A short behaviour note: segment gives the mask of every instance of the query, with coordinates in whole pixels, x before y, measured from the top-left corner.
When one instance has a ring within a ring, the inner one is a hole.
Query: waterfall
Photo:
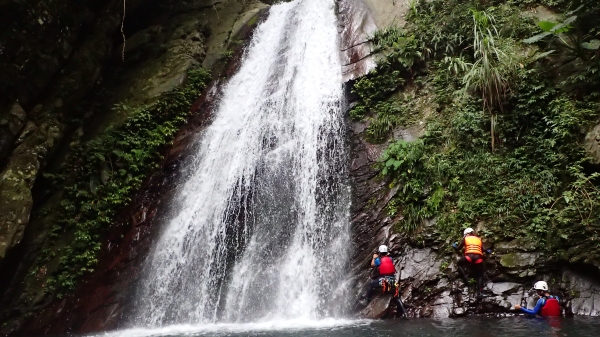
[[[172,203],[168,219],[145,268],[145,276],[141,283],[132,325],[154,327],[171,324],[238,323],[296,319],[315,320],[343,315],[348,302],[344,285],[349,241],[349,194],[342,108],[342,78],[334,0],[297,0],[272,6],[268,18],[256,30],[238,71],[225,86],[211,125],[199,136],[197,150],[186,167],[187,175]]]

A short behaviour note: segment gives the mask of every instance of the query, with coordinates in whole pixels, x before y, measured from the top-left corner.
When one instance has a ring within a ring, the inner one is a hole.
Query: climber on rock
[[[551,316],[561,316],[561,309],[558,297],[550,295],[548,291],[548,284],[544,281],[539,281],[534,284],[533,289],[536,291],[538,296],[540,297],[535,307],[531,310],[524,308],[519,305],[515,305],[514,308],[522,312],[530,315]]]
[[[396,282],[395,275],[396,272],[394,262],[388,253],[388,249],[386,245],[382,245],[378,248],[378,252],[373,255],[370,265],[378,271],[378,278],[372,280],[368,286],[366,296],[367,304],[370,300],[376,288],[383,287],[383,292],[386,293],[386,288],[394,291],[394,296],[393,298],[397,307],[397,315],[405,315],[406,311],[398,293],[398,286]]]
[[[468,266],[470,270],[474,275],[477,280],[477,297],[481,299],[482,295],[481,292],[484,286],[484,276],[485,272],[482,240],[477,236],[472,228],[466,228],[463,233],[463,239],[460,244],[456,243],[452,244],[453,248],[459,251],[464,248],[464,255],[457,261],[458,268],[465,282],[468,283],[468,274],[464,267]]]

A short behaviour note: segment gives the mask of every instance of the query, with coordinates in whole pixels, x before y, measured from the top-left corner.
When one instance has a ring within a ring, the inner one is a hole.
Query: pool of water
[[[506,318],[490,318],[472,317],[456,319],[433,320],[429,319],[400,319],[383,321],[363,320],[282,321],[278,321],[257,323],[235,324],[180,325],[151,329],[139,328],[88,335],[100,337],[146,337],[233,336],[285,337],[312,336],[379,337],[392,336],[415,337],[534,337],[538,336],[563,337],[595,337],[600,336],[600,318],[594,317],[554,318],[531,318],[519,316]]]

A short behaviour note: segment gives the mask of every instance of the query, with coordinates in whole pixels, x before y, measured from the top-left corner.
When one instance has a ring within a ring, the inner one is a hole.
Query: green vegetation
[[[62,173],[51,177],[57,186],[64,185],[64,190],[58,210],[51,212],[59,215],[55,221],[51,236],[53,241],[46,248],[36,270],[31,272],[37,273],[40,266],[47,264],[58,265],[57,270],[47,281],[46,290],[52,292],[57,290],[59,298],[66,291],[73,288],[80,277],[86,273],[92,271],[97,261],[97,254],[101,247],[101,237],[112,224],[116,215],[130,200],[131,195],[140,187],[144,179],[152,169],[156,168],[161,157],[159,151],[172,141],[173,137],[188,115],[193,101],[200,95],[210,77],[204,69],[196,69],[188,72],[188,83],[182,88],[178,88],[163,94],[158,101],[147,107],[136,109],[122,127],[108,131],[103,135],[82,145],[75,145]],[[115,109],[130,109],[124,106],[116,106]],[[64,238],[71,238],[68,243],[64,244]]]
[[[595,53],[600,47],[600,40],[593,38],[588,41],[583,40],[587,37],[594,37],[593,33],[597,32],[598,28],[594,27],[591,33],[584,35],[580,29],[575,31],[573,25],[577,19],[577,15],[572,15],[579,12],[585,6],[581,6],[575,10],[568,13],[569,17],[559,22],[545,21],[541,21],[536,24],[543,30],[543,32],[527,39],[523,42],[530,44],[539,42],[550,36],[554,38],[551,44],[555,45],[559,48],[567,49],[574,58],[579,58],[583,60],[589,60],[593,58]],[[553,52],[554,50],[548,51]]]
[[[470,90],[481,95],[484,107],[490,113],[491,127],[491,148],[495,150],[495,126],[496,122],[495,111],[503,111],[503,103],[506,99],[506,95],[511,81],[514,77],[520,60],[512,39],[500,37],[496,28],[494,17],[489,13],[472,9],[473,23],[473,55],[474,63],[460,62],[466,71],[463,80],[465,90]]]
[[[410,105],[410,100],[405,99],[402,101],[385,99],[406,83],[404,77],[410,77],[411,68],[416,66],[416,62],[423,56],[415,36],[404,31],[392,28],[378,32],[372,39],[375,51],[384,54],[385,58],[379,62],[378,67],[370,73],[357,81],[354,85],[353,92],[360,97],[358,103],[350,112],[351,117],[357,119],[363,118],[368,114],[375,114],[378,118],[372,120],[367,131],[369,140],[375,142],[384,141],[393,129],[399,125],[405,125],[414,120],[415,110]]]
[[[388,205],[388,214],[396,219],[399,231],[418,231],[425,219],[434,219],[439,237],[450,242],[467,226],[479,227],[490,240],[526,239],[551,252],[555,257],[581,262],[600,263],[600,238],[597,233],[600,228],[600,167],[592,164],[582,145],[585,132],[599,121],[600,55],[597,51],[600,25],[600,4],[596,1],[472,1],[462,0],[448,5],[446,1],[416,1],[411,4],[405,29],[391,28],[374,35],[373,42],[386,57],[373,72],[357,81],[353,89],[360,99],[350,114],[354,119],[368,119],[367,141],[391,142],[378,163],[383,178],[389,179],[390,187],[399,186],[398,191]],[[424,88],[433,93],[437,109],[426,117],[424,135],[416,142],[388,139],[395,128],[413,123],[415,117],[400,109],[387,108],[403,104],[396,94],[399,90],[421,92]],[[538,23],[526,13],[527,5],[543,3],[562,13],[553,24]],[[580,12],[581,18],[569,19]]]

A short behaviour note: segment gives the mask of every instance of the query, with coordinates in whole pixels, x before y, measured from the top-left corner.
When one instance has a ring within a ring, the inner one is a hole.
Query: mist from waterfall
[[[176,324],[240,323],[298,319],[313,320],[342,317],[348,302],[345,289],[349,235],[349,186],[347,180],[347,158],[342,108],[343,100],[341,67],[334,0],[298,0],[272,6],[268,17],[256,30],[238,71],[225,86],[211,125],[199,136],[197,150],[186,167],[187,175],[171,205],[171,213],[147,263],[131,326],[155,327]]]

